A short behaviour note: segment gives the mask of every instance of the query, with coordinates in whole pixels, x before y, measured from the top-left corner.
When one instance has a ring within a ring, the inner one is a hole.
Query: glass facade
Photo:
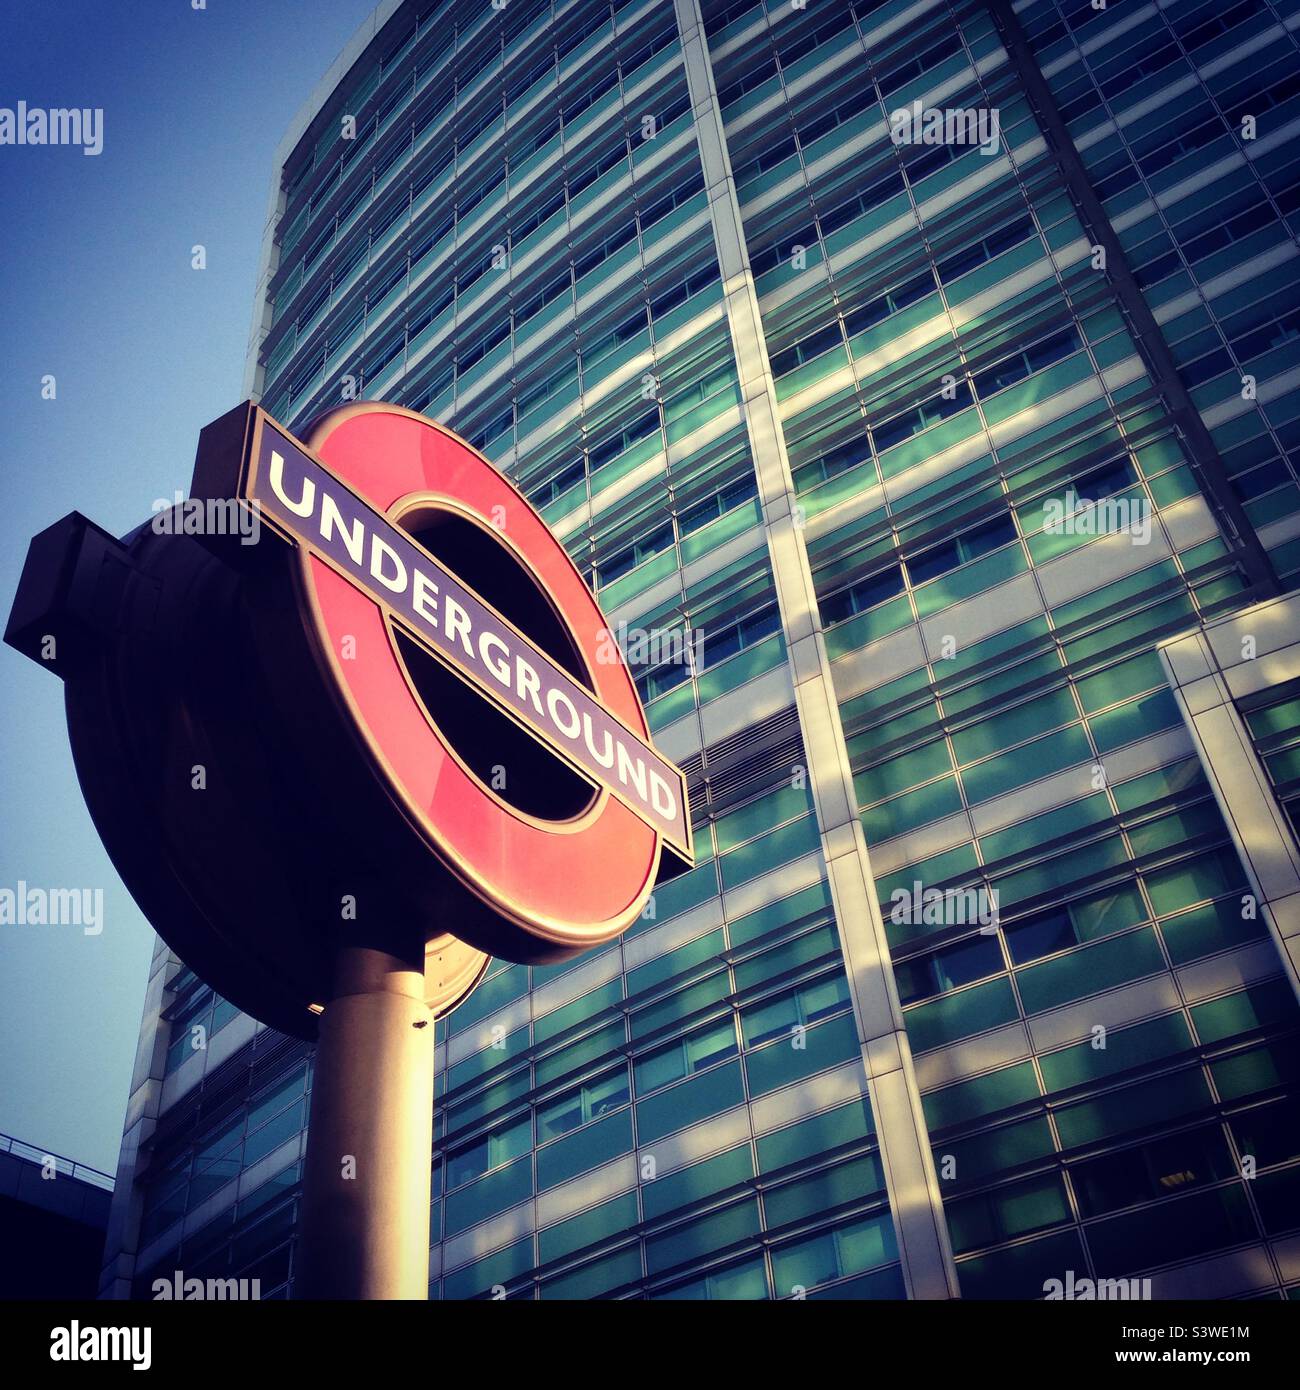
[[[282,161],[251,371],[263,405],[294,430],[352,396],[398,401],[449,425],[513,478],[564,542],[622,636],[673,636],[632,661],[656,740],[691,776],[698,868],[666,886],[624,940],[560,966],[494,965],[470,1001],[439,1023],[430,1297],[1041,1298],[1048,1279],[1152,1276],[1159,1296],[1284,1296],[1300,1285],[1300,1122],[1296,997],[1162,665],[1158,644],[1287,589],[1300,569],[1300,51],[1295,0],[995,3],[511,0],[502,7],[393,3],[339,85],[316,98]],[[161,1115],[136,1168],[136,1293],[160,1270],[263,1277],[264,1295],[288,1292],[310,1066],[307,1049],[251,1024],[163,955],[156,961]],[[997,146],[895,142],[889,117],[914,105],[998,114]],[[1299,712],[1285,690],[1247,715],[1280,801],[1295,808]],[[915,886],[997,905],[996,924],[897,908]]]

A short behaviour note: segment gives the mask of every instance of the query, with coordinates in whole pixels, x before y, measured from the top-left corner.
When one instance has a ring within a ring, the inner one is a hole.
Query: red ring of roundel
[[[546,829],[511,812],[462,769],[434,724],[412,697],[377,604],[314,555],[306,565],[332,652],[339,652],[344,635],[354,635],[358,654],[384,653],[381,658],[332,663],[408,800],[418,810],[434,848],[451,850],[450,866],[522,927],[537,917],[578,935],[611,933],[626,925],[658,863],[659,835],[611,795],[592,822],[579,829]],[[604,619],[570,557],[531,507],[491,465],[460,440],[421,418],[380,408],[341,410],[339,421],[322,420],[307,443],[329,467],[384,513],[412,494],[433,492],[448,496],[489,523],[504,516],[504,532],[552,598],[593,676],[597,698],[631,730],[649,736],[636,688],[624,663],[597,659]]]

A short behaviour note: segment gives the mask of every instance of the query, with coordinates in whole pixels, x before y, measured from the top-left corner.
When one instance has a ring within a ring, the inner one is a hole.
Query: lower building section
[[[995,921],[942,922],[958,878],[921,865],[879,880],[880,897],[960,1297],[1043,1298],[1096,1279],[1147,1278],[1152,1298],[1290,1295],[1300,1283],[1300,1028],[1288,942],[1289,866],[1300,858],[1291,821],[1300,599],[1287,597],[1223,618],[1162,644],[1170,685],[1149,695],[1178,708],[1144,772],[1128,756],[1098,763],[1099,796],[1112,795],[1119,814],[1077,818],[1074,850],[995,881]],[[657,895],[651,911],[621,943],[558,968],[497,964],[468,1003],[438,1024],[438,1094],[430,1234],[432,1297],[904,1298],[909,1292],[892,1205],[908,1195],[889,1181],[810,792],[790,785],[751,800],[713,825],[715,857]],[[148,1299],[158,1278],[259,1278],[263,1298],[290,1294],[311,1068],[309,1050],[238,1015],[162,951],[165,992],[141,1042],[157,1109],[118,1194],[106,1292]],[[1071,838],[1028,805],[1000,835],[1001,862]],[[914,922],[895,909],[918,887],[939,890]]]
[[[0,1248],[6,1253],[0,1272],[0,1300],[85,1299],[94,1297],[103,1254],[113,1183],[109,1175],[0,1134]]]
[[[1266,922],[1292,989],[1300,996],[1300,861],[1295,840],[1300,799],[1300,597],[1292,595],[1213,622],[1202,632],[1165,643],[1160,650],[1166,673],[1253,892],[1247,904]]]

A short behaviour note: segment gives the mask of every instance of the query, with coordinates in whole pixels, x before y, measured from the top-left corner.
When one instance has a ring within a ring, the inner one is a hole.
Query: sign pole
[[[429,1218],[434,1094],[434,1015],[426,1003],[424,965],[367,947],[343,946],[335,959],[335,993],[321,1017],[305,1164],[297,1297],[311,1299],[428,1299]]]

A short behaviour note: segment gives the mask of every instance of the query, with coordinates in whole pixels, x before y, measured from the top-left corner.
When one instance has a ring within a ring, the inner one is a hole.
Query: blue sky
[[[6,618],[30,536],[75,508],[119,535],[149,516],[152,501],[188,487],[198,430],[238,402],[274,151],[289,121],[371,8],[373,0],[211,0],[198,12],[186,0],[57,0],[43,5],[7,5],[0,57],[0,107],[102,107],[104,148],[95,158],[73,148],[0,146],[0,521],[0,605]],[[78,788],[68,747],[59,680],[6,647],[0,647],[0,887],[104,888],[106,925],[98,937],[70,927],[0,925],[0,1132],[111,1172],[115,1166],[153,937],[99,844]],[[191,247],[206,247],[207,269],[191,269]],[[42,400],[41,381],[54,375],[56,399]]]

